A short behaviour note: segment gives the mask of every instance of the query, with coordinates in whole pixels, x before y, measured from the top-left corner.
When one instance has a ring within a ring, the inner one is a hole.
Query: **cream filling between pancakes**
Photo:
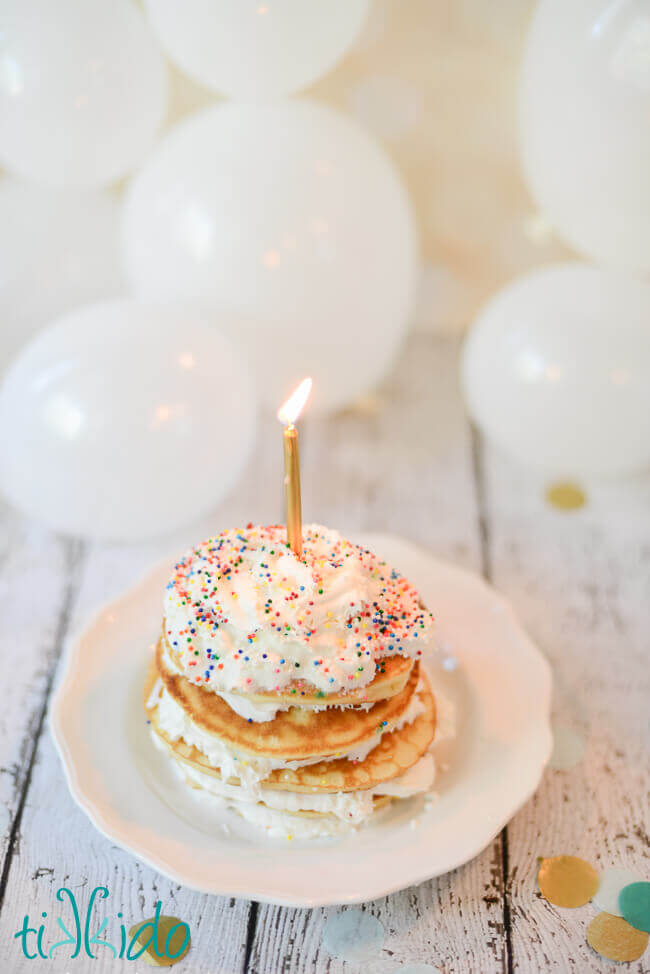
[[[433,756],[427,752],[409,769],[401,775],[373,789],[345,792],[312,794],[264,789],[262,799],[264,805],[275,810],[290,812],[309,811],[333,815],[352,824],[360,824],[374,812],[374,796],[388,795],[392,797],[407,798],[431,788],[435,778],[435,768]],[[241,786],[233,786],[189,766],[185,766],[181,769],[186,776],[211,794],[232,801],[248,803],[260,801],[258,797]]]
[[[238,778],[245,787],[252,789],[257,796],[260,792],[259,783],[276,769],[293,770],[323,761],[329,761],[344,757],[352,761],[363,761],[378,744],[383,733],[399,730],[416,719],[426,708],[418,695],[423,685],[419,683],[406,708],[397,720],[380,732],[376,732],[370,740],[360,747],[327,756],[317,756],[300,760],[285,760],[260,756],[234,748],[221,739],[199,727],[170,695],[159,677],[146,703],[147,710],[157,707],[157,721],[162,731],[173,741],[181,739],[188,745],[196,747],[207,759],[211,766],[219,769],[222,779]]]

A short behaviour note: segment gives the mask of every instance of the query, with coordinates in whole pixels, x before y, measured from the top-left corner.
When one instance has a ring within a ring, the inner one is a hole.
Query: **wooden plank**
[[[524,624],[551,661],[554,672],[554,722],[575,729],[587,743],[584,759],[571,770],[547,772],[540,790],[509,826],[509,882],[514,970],[593,972],[611,968],[586,945],[585,928],[597,909],[590,905],[578,910],[560,910],[549,905],[536,891],[537,856],[565,853],[582,856],[600,868],[619,866],[638,871],[646,879],[650,873],[649,816],[650,771],[647,748],[650,671],[648,653],[650,589],[650,484],[648,479],[592,488],[587,507],[571,513],[553,510],[545,504],[540,478],[526,473],[489,449],[484,456],[489,558],[495,585],[514,603]],[[650,964],[647,956],[628,968],[641,972]]]
[[[78,580],[81,552],[79,544],[66,542],[20,516],[3,504],[0,510],[0,589],[2,593],[3,623],[0,638],[0,670],[4,676],[5,691],[0,719],[0,828],[2,859],[0,870],[0,905],[3,897],[10,857],[19,838],[24,794],[33,764],[36,743],[44,718],[44,703],[50,684],[53,666],[57,656],[61,635],[65,631]]]
[[[477,501],[473,473],[471,442],[456,383],[456,343],[419,335],[411,338],[391,379],[365,408],[345,415],[317,430],[312,427],[303,460],[308,509],[318,511],[318,518],[349,531],[364,529],[391,531],[431,549],[435,553],[479,571],[481,567]],[[345,972],[394,970],[396,963],[428,963],[450,971],[475,970],[484,973],[507,970],[507,940],[504,929],[502,840],[500,836],[480,857],[445,877],[365,905],[386,929],[386,943],[380,957],[359,964],[331,959],[321,947],[322,931],[326,918],[338,909],[294,910],[260,905],[248,969],[255,974],[313,971]]]

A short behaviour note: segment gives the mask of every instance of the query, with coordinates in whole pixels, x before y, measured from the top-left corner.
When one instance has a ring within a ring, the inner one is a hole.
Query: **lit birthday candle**
[[[297,556],[302,555],[302,527],[299,452],[298,445],[298,432],[295,424],[306,402],[311,390],[312,382],[311,378],[306,378],[298,386],[289,398],[278,411],[277,416],[284,425],[283,442],[284,442],[285,494],[287,535],[290,547]]]

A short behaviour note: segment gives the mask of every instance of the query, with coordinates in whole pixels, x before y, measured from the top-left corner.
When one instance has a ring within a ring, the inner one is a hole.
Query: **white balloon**
[[[19,175],[50,185],[96,186],[115,180],[126,173],[147,151],[165,111],[165,65],[145,17],[130,0],[5,0],[0,5],[0,163]]]
[[[119,208],[117,198],[107,191],[56,190],[7,178],[0,181],[0,370],[33,334],[57,315],[88,302],[117,296],[125,290],[119,255]]]
[[[255,424],[254,388],[240,354],[214,328],[205,314],[186,308],[157,307],[124,300],[91,305],[64,316],[38,335],[11,366],[0,391],[0,485],[13,504],[56,529],[92,538],[129,540],[167,532],[210,511],[236,482],[251,451]]]
[[[268,99],[303,88],[331,69],[352,44],[359,31],[367,12],[369,0],[268,0],[182,0],[145,0],[152,24],[166,53],[187,75],[211,89],[234,97],[248,99]]]
[[[357,125],[323,106],[300,100],[263,105],[227,104],[205,110],[172,131],[134,179],[126,198],[123,229],[126,270],[137,292],[150,299],[195,299],[232,320],[233,312],[242,319],[235,326],[256,364],[262,396],[276,408],[304,375],[313,375],[314,389],[310,409],[332,409],[350,401],[381,379],[391,363],[408,318],[416,270],[414,225],[407,197],[389,160]]]
[[[576,249],[604,263],[641,272],[650,272],[650,6],[646,0],[542,0],[533,20],[525,51],[520,103],[521,148],[526,177],[533,196],[559,232]]]
[[[497,294],[479,315],[466,340],[461,364],[462,385],[469,412],[485,434],[519,460],[553,475],[583,477],[615,476],[640,470],[650,465],[650,284],[578,263],[546,267],[520,278]]]

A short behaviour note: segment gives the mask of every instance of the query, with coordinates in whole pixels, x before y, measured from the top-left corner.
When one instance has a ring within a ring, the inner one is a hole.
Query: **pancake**
[[[268,691],[250,692],[233,689],[227,692],[240,695],[253,704],[264,704],[273,703],[280,707],[288,705],[306,708],[340,705],[347,706],[375,702],[398,694],[405,686],[414,663],[410,657],[398,655],[383,657],[378,660],[375,677],[369,684],[344,692],[326,694],[306,680],[297,680],[290,683],[281,691]],[[171,647],[164,632],[164,622],[162,638],[165,650],[180,669],[178,653]]]
[[[434,737],[436,722],[435,702],[424,674],[418,692],[425,709],[414,721],[398,730],[383,733],[378,743],[363,761],[351,761],[343,757],[307,765],[294,770],[276,769],[259,782],[261,787],[297,792],[321,793],[355,791],[373,788],[402,774],[417,762],[427,751]],[[174,741],[163,731],[157,721],[157,707],[152,707],[147,713],[152,729],[169,750],[175,760],[217,778],[222,778],[219,769],[212,766],[204,754],[181,739]],[[144,690],[144,702],[148,701],[159,674],[153,665],[149,671]],[[229,777],[228,784],[241,784],[237,777]]]
[[[197,727],[222,741],[238,752],[243,752],[252,757],[275,758],[290,761],[333,755],[358,748],[371,741],[374,735],[397,724],[407,708],[417,685],[419,676],[419,664],[413,666],[406,685],[400,693],[376,703],[367,710],[331,708],[316,711],[295,706],[285,711],[279,711],[274,719],[260,723],[250,721],[233,711],[223,699],[212,690],[193,684],[183,676],[169,672],[162,666],[162,645],[158,643],[153,673],[161,678],[166,690]]]

